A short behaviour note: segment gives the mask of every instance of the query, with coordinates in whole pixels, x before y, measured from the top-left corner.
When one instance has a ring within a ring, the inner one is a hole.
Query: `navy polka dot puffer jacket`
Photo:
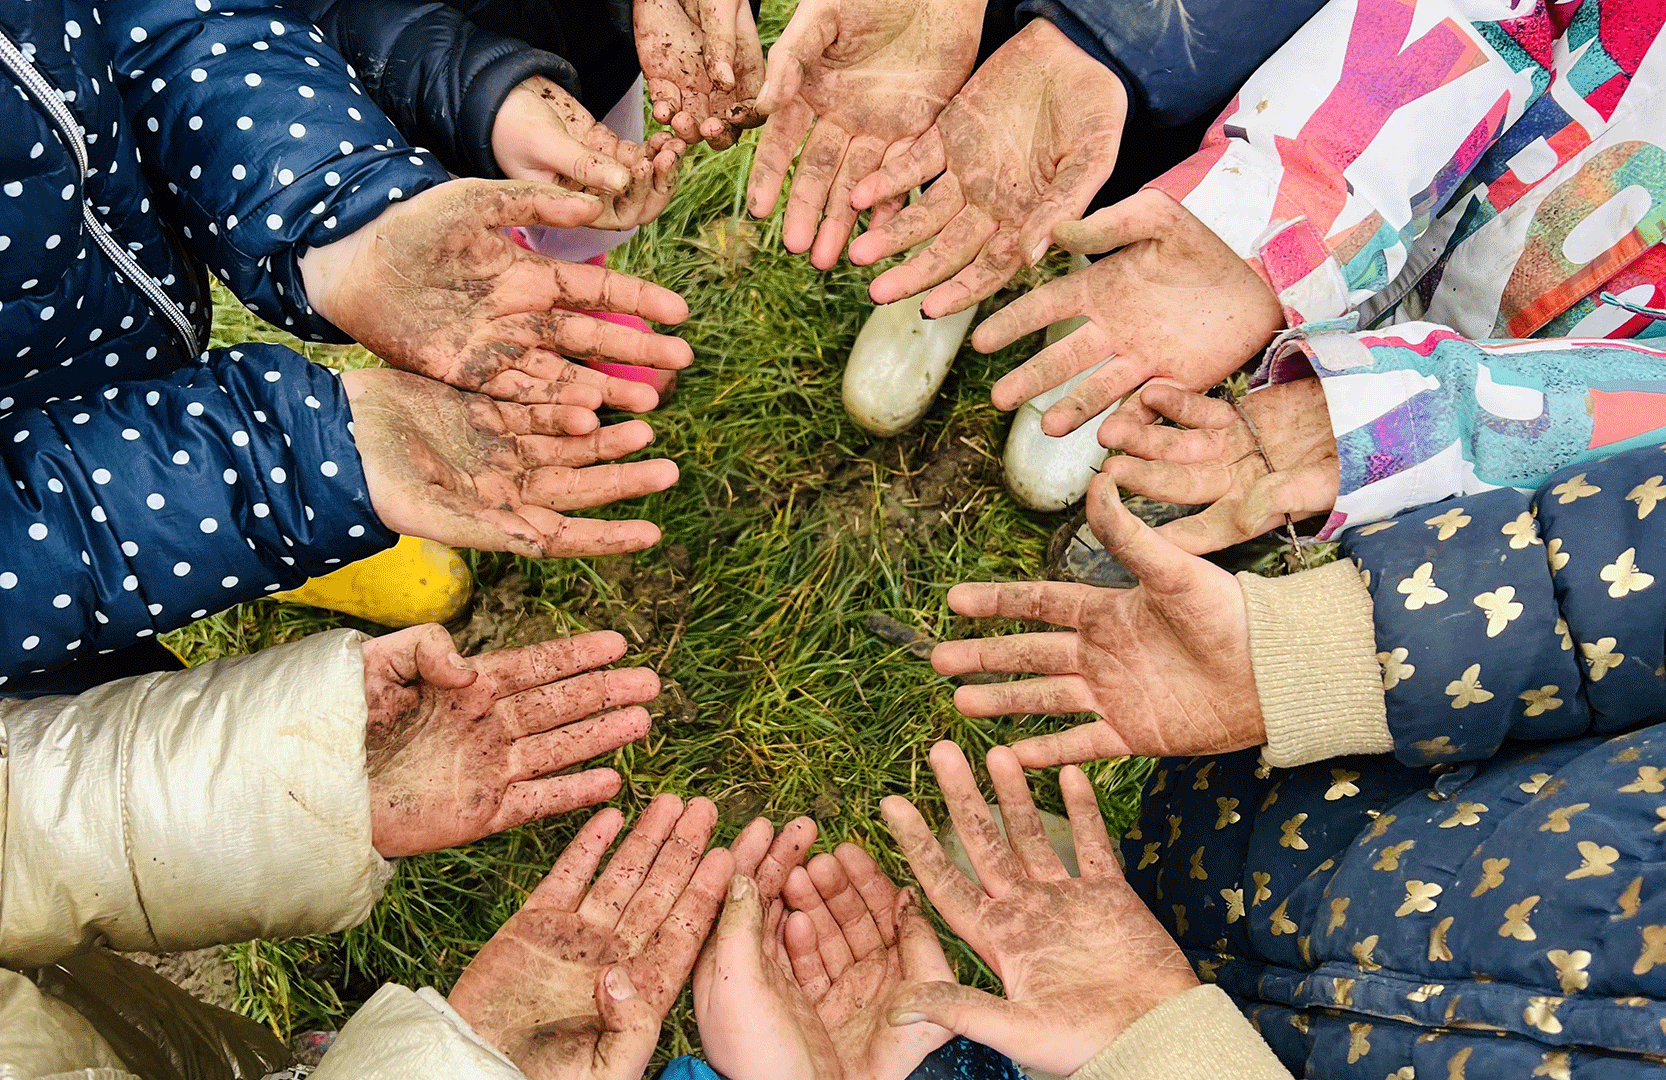
[[[343,393],[335,376],[280,345],[208,348],[210,270],[265,319],[313,340],[345,340],[308,307],[296,259],[307,249],[349,234],[388,206],[447,178],[430,154],[409,148],[310,24],[274,7],[245,0],[19,0],[0,13],[0,176],[0,644],[0,682],[118,649],[233,603],[278,590],[392,543],[371,509]]]

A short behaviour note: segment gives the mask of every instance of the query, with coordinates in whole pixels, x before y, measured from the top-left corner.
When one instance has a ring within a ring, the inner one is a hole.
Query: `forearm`
[[[409,0],[291,0],[287,5],[313,19],[328,40],[362,76],[368,94],[412,143],[434,149],[445,168],[460,176],[503,177],[491,149],[491,134],[496,114],[512,89],[529,78],[542,75],[577,93],[577,81],[573,66],[556,54],[529,46],[525,41],[478,27],[467,15],[446,3]]]
[[[1016,6],[1019,26],[1033,18],[1049,19],[1075,43],[1118,73],[1128,87],[1131,105],[1160,127],[1176,126],[1200,118],[1226,101],[1244,80],[1323,5],[1323,0],[1306,0],[1261,6],[1254,18],[1245,18],[1243,6],[1226,0],[1212,0],[1184,5],[1110,3],[1105,0],[1024,0]]]
[[[369,790],[364,755],[363,635],[337,631],[247,657],[115,682],[72,698],[58,697],[0,703],[0,720],[9,746],[4,765],[5,848],[0,863],[0,963],[43,965],[100,939],[117,949],[167,951],[261,938],[317,934],[343,929],[367,916],[391,870],[372,848]]]
[[[1341,466],[1339,497],[1320,539],[1457,495],[1472,495],[1500,487],[1531,488],[1560,468],[1662,440],[1666,428],[1666,352],[1625,341],[1476,342],[1433,324],[1407,322],[1366,334],[1325,333],[1289,340],[1264,373],[1274,383],[1315,372],[1320,376]]]
[[[165,216],[179,223],[189,249],[259,315],[311,340],[346,340],[310,309],[295,261],[300,252],[349,234],[381,213],[390,202],[408,198],[448,177],[434,155],[413,149],[366,96],[344,61],[306,21],[256,0],[228,0],[207,20],[191,5],[164,4],[161,0],[129,0],[110,9],[105,26],[116,53],[117,83],[148,170],[160,177],[155,197],[165,204]]]
[[[279,590],[390,545],[395,538],[375,517],[348,425],[352,416],[338,378],[278,345],[249,345],[215,352],[206,363],[182,369],[169,379],[119,384],[90,399],[64,400],[10,413],[0,428],[0,608],[8,625],[28,630],[0,636],[0,676],[55,668],[78,656],[121,647],[245,600]]]

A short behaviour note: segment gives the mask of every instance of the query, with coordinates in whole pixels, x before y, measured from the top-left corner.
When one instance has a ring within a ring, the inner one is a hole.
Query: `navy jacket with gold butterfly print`
[[[1156,764],[1139,820],[1124,843],[1128,876],[1204,974],[1234,995],[1295,1075],[1379,1080],[1418,1077],[1655,1077],[1666,1058],[1666,774],[1666,510],[1666,451],[1651,447],[1561,471],[1530,492],[1501,490],[1436,504],[1347,536],[1341,553],[1359,562],[1370,593],[1394,754],[1344,757],[1286,770],[1269,768],[1254,752]]]

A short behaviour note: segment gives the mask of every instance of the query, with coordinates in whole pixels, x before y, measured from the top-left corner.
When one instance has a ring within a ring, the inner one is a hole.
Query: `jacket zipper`
[[[150,305],[168,320],[192,357],[203,350],[188,314],[162,288],[134,257],[115,238],[99,217],[85,191],[90,159],[86,145],[74,117],[54,87],[28,60],[4,31],[0,31],[0,60],[49,115],[76,159],[82,190],[82,217],[96,245],[124,276],[143,293]]]

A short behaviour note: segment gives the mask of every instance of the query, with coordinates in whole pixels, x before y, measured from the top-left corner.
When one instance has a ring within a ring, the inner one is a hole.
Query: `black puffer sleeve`
[[[411,142],[431,149],[451,173],[502,179],[490,141],[496,114],[511,90],[526,79],[540,75],[551,78],[577,97],[580,88],[575,68],[560,56],[480,26],[456,8],[428,0],[285,0],[285,6],[311,19],[355,69],[371,97]]]

